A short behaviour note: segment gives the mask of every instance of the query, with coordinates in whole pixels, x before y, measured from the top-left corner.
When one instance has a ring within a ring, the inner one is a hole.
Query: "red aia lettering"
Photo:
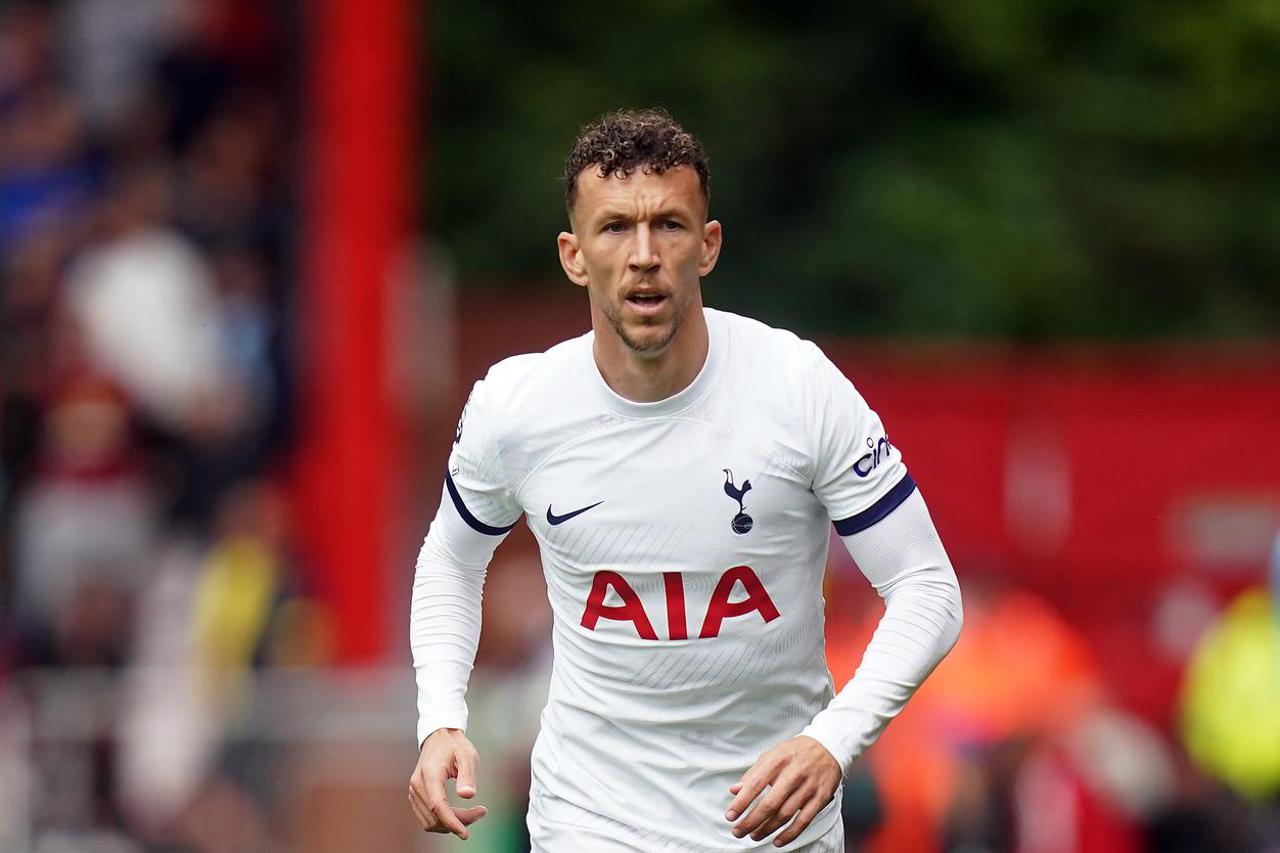
[[[765,624],[779,617],[779,611],[755,572],[749,566],[737,566],[726,571],[719,580],[709,601],[699,638],[713,638],[718,636],[724,619],[759,612]],[[581,623],[586,628],[594,630],[600,618],[632,622],[641,638],[654,640],[658,638],[638,595],[620,574],[610,571],[599,571],[594,577]],[[668,638],[672,640],[688,639],[685,598],[682,572],[664,572],[663,577],[667,615]],[[605,606],[604,600],[611,586],[624,603]],[[729,600],[739,583],[747,596],[738,602]]]
[[[685,612],[685,605],[683,581],[681,573],[677,572],[668,572],[663,574],[668,620],[669,640],[687,639],[687,624]]]
[[[758,611],[766,623],[778,618],[779,612],[759,579],[749,566],[737,566],[726,571],[719,580],[711,598],[699,638],[709,638],[718,636],[723,619]],[[733,603],[728,599],[736,583],[741,583],[747,594],[747,598]]]
[[[621,575],[611,571],[596,572],[581,623],[586,628],[594,630],[599,619],[603,618],[620,621],[632,621],[640,637],[653,640],[658,639],[638,596]],[[624,603],[620,605],[604,605],[604,601],[609,585],[613,587]]]

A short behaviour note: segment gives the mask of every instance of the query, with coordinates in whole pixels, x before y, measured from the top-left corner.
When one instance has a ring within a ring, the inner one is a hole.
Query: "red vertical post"
[[[410,226],[411,150],[411,11],[407,0],[316,0],[305,5],[307,58],[303,131],[301,278],[297,299],[301,349],[300,442],[296,473],[299,545],[317,588],[333,609],[339,663],[372,662],[385,655],[388,632],[387,572],[395,471],[402,457],[389,379],[388,293],[392,265],[404,250]]]

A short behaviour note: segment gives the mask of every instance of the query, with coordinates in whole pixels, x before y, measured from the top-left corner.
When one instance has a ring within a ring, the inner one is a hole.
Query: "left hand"
[[[842,774],[836,759],[817,741],[806,736],[797,736],[773,747],[764,753],[729,790],[735,796],[726,813],[726,819],[733,822],[768,785],[770,790],[732,828],[733,835],[740,838],[748,834],[756,841],[762,840],[790,821],[790,825],[773,841],[776,847],[783,847],[798,837],[832,798],[841,782]]]

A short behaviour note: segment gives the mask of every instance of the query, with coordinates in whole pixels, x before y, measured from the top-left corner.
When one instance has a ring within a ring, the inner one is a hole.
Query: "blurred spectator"
[[[883,822],[865,843],[871,851],[1009,851],[1013,853],[1134,853],[1146,849],[1147,827],[1167,809],[1174,795],[1175,769],[1167,744],[1151,727],[1111,705],[1085,639],[1038,596],[970,582],[966,596],[966,630],[953,651],[866,758],[883,797]],[[855,663],[844,655],[859,648],[876,623],[871,618],[846,639],[837,622],[832,624],[828,650],[833,672],[848,674]]]
[[[1182,705],[1184,736],[1189,754],[1202,768],[1243,795],[1261,802],[1280,795],[1280,625],[1268,590],[1256,587],[1240,595],[1206,634],[1195,653],[1187,673]]]
[[[0,9],[0,114],[9,114],[16,100],[24,93],[49,80],[52,75],[55,34],[54,13],[48,4],[33,2],[11,2]]]
[[[0,169],[0,252],[7,251],[22,241],[37,224],[64,221],[90,198],[92,178],[80,116],[76,105],[62,92],[49,84],[14,95],[14,102],[4,116],[0,131],[3,137],[0,148],[4,155]]]
[[[76,357],[80,349],[77,326],[65,316],[59,320],[53,344],[53,360],[36,473],[16,508],[13,621],[23,635],[27,663],[119,663],[124,602],[109,603],[114,597],[129,595],[145,581],[149,572],[154,522],[154,497],[144,477],[131,439],[127,399],[120,387]],[[84,630],[97,630],[80,619],[82,615],[105,618],[115,627],[115,636],[95,635],[100,648],[84,649]],[[101,605],[111,610],[81,611]],[[74,638],[65,633],[67,629],[79,632]]]
[[[272,254],[278,251],[283,226],[277,198],[278,164],[274,153],[280,149],[281,119],[271,100],[262,93],[244,92],[211,115],[194,135],[191,144],[182,157],[178,184],[176,218],[203,246],[236,245]]]
[[[1181,733],[1189,756],[1203,772],[1227,787],[1218,791],[1200,781],[1177,816],[1181,825],[1221,850],[1280,850],[1280,603],[1280,535],[1277,535],[1271,568],[1271,589],[1258,585],[1239,594],[1204,635],[1188,666],[1181,696]]]
[[[32,728],[32,799],[26,806],[40,831],[26,839],[19,825],[0,831],[34,849],[141,849],[130,837],[155,839],[164,849],[237,850],[271,846],[263,810],[274,795],[261,763],[268,758],[221,748],[222,737],[253,705],[245,677],[257,665],[319,665],[327,660],[330,630],[323,612],[300,595],[290,561],[283,497],[261,478],[282,446],[287,411],[281,275],[288,215],[279,166],[289,143],[279,110],[278,45],[272,9],[251,0],[20,0],[0,8],[0,449],[0,664],[128,673],[124,718],[84,740],[41,742],[41,719]],[[99,725],[101,708],[72,709],[61,703],[75,732]]]
[[[96,128],[107,129],[131,119],[149,90],[155,65],[168,50],[191,13],[192,3],[187,0],[70,0],[62,5],[61,20],[67,60],[68,76],[85,105],[89,119]]]
[[[0,387],[3,391],[0,413],[0,521],[7,532],[18,493],[37,467],[45,382],[50,373],[50,362],[60,360],[55,348],[54,331],[60,308],[58,300],[62,268],[70,239],[64,228],[44,227],[35,230],[17,247],[6,255],[0,275],[0,362]]]
[[[130,172],[104,204],[99,238],[78,258],[69,275],[68,304],[85,329],[90,356],[97,368],[115,377],[131,393],[157,451],[170,461],[168,486],[176,517],[203,526],[219,496],[232,484],[264,464],[265,436],[284,402],[278,398],[277,365],[272,359],[276,324],[267,301],[266,267],[252,251],[225,248],[212,258],[166,221],[171,189],[162,166]]]
[[[206,261],[190,242],[166,224],[169,189],[163,166],[128,173],[114,188],[103,204],[99,237],[77,260],[69,275],[69,305],[84,329],[89,353],[95,365],[117,378],[150,418],[175,431],[204,428],[205,417],[235,419],[224,407],[209,405],[227,386],[218,357],[220,322],[212,273]],[[234,398],[226,401],[230,408],[236,405]]]
[[[262,85],[277,86],[275,66],[279,59],[277,36],[269,7],[257,0],[187,0],[186,10],[167,52],[158,58],[152,83],[154,98],[162,105],[166,115],[168,145],[173,152],[182,154],[215,114],[240,91]]]
[[[201,553],[174,552],[160,580],[143,600],[135,659],[138,665],[120,736],[124,745],[119,792],[127,813],[148,836],[172,841],[190,833],[215,849],[260,849],[270,831],[263,808],[281,794],[270,773],[263,775],[261,751],[223,748],[223,734],[241,726],[255,708],[251,674],[259,666],[323,665],[329,659],[330,633],[322,610],[299,593],[298,578],[290,563],[286,510],[279,490],[262,481],[245,481],[226,493],[218,505],[215,540]]]

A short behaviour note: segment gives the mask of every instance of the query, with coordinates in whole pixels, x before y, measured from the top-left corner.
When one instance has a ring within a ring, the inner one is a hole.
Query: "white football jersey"
[[[535,837],[558,826],[581,827],[637,850],[720,851],[766,848],[771,842],[733,838],[724,815],[730,787],[765,749],[801,732],[833,698],[833,683],[825,663],[823,579],[831,527],[848,536],[874,525],[910,496],[916,487],[877,415],[814,344],[740,316],[705,308],[710,348],[703,369],[686,389],[660,402],[636,404],[609,389],[594,363],[590,333],[538,354],[513,357],[495,365],[471,393],[448,466],[447,491],[459,515],[479,533],[499,538],[524,515],[539,545],[554,622],[554,673],[533,756],[530,825]],[[838,795],[793,845],[798,848],[832,833],[840,812]],[[418,731],[421,739],[438,725],[466,725],[464,707],[433,709]]]

